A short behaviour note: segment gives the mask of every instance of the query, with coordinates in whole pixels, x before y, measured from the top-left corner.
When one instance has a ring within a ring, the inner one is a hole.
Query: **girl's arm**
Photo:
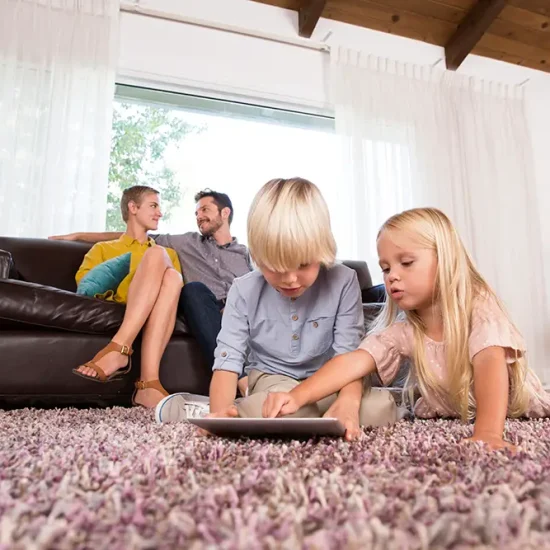
[[[335,322],[332,346],[336,356],[357,350],[364,334],[364,318],[360,287],[356,272],[348,271],[347,280],[343,288]],[[337,399],[330,409],[331,416],[339,409],[345,416],[356,417],[356,426],[359,430],[359,413],[363,390],[362,380],[354,380],[349,384],[345,385],[339,392]]]
[[[263,405],[263,416],[271,418],[291,414],[307,404],[314,403],[340,390],[352,382],[362,378],[374,372],[376,367],[375,362],[371,355],[365,351],[361,349],[337,356],[328,362],[312,376],[301,383],[288,393],[270,393]]]
[[[503,437],[504,425],[507,413],[509,392],[509,379],[504,347],[490,347],[484,349],[475,355],[473,359],[474,379],[474,392],[477,408],[473,435],[471,440],[484,442],[495,449],[513,446],[504,441]]]

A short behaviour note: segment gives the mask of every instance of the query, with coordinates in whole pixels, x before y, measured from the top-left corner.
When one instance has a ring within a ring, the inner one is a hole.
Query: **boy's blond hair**
[[[139,207],[146,194],[160,194],[157,190],[149,186],[137,185],[128,188],[123,191],[123,193],[120,204],[123,221],[127,223],[129,219],[129,203],[133,202]]]
[[[334,264],[336,253],[336,243],[331,230],[330,217],[326,203],[318,188],[310,181],[300,178],[274,179],[265,184],[256,195],[248,215],[248,245],[252,259],[259,267],[278,272],[292,271],[300,266],[318,262],[327,268]]]
[[[475,403],[472,392],[474,380],[468,345],[470,335],[472,314],[476,298],[495,300],[509,321],[513,325],[502,304],[492,289],[478,271],[449,218],[439,210],[432,208],[417,208],[400,213],[387,220],[379,231],[378,239],[383,231],[391,234],[400,232],[416,240],[420,245],[435,252],[437,260],[437,269],[434,293],[434,300],[438,300],[442,315],[448,377],[447,384],[444,388],[427,363],[425,345],[425,327],[416,310],[401,312],[393,300],[387,300],[370,333],[377,332],[391,325],[399,317],[404,315],[413,327],[414,344],[412,377],[423,395],[435,395],[444,400],[447,395],[456,412],[463,420],[472,419],[475,415]],[[508,415],[514,417],[521,416],[527,410],[529,399],[529,389],[526,383],[527,367],[526,357],[518,355],[508,364],[510,379],[510,392]],[[410,381],[405,386],[412,392]]]

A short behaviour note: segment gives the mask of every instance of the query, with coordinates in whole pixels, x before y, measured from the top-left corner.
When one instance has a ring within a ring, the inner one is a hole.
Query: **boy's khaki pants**
[[[239,416],[243,418],[255,418],[262,417],[262,410],[263,404],[269,393],[280,392],[288,392],[298,385],[299,381],[284,375],[267,374],[257,370],[252,370],[249,374],[248,384],[249,392],[248,396],[238,401],[237,405]],[[362,427],[374,427],[392,424],[398,420],[396,402],[390,392],[386,389],[365,387],[361,403],[359,419]],[[338,394],[333,394],[312,405],[306,405],[288,417],[313,418],[322,417],[336,400]]]

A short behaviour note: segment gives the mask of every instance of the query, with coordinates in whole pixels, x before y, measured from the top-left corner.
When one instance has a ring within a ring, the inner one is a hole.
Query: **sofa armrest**
[[[5,279],[9,278],[10,272],[12,270],[13,262],[11,254],[7,251],[0,249],[0,279]]]
[[[125,307],[121,304],[96,299],[78,295],[72,292],[33,283],[8,279],[0,279],[0,330],[2,325],[11,323],[31,325],[51,329],[94,334],[114,334],[120,326],[124,317]]]

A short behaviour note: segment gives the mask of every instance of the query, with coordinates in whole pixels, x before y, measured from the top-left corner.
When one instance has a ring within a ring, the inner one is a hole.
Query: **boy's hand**
[[[492,450],[497,450],[508,449],[515,453],[518,450],[516,446],[504,440],[503,437],[495,434],[486,432],[484,433],[476,433],[474,432],[473,436],[462,441],[467,442],[481,442],[488,446]]]
[[[238,417],[238,411],[236,406],[234,405],[230,405],[230,406],[215,413],[211,413],[207,415],[207,418],[233,418]]]
[[[335,418],[339,420],[345,428],[346,432],[344,438],[348,441],[358,440],[362,435],[362,431],[359,422],[359,412],[357,407],[353,405],[347,404],[337,399],[323,416],[323,418]]]
[[[239,417],[236,405],[232,405],[216,413],[211,413],[206,416],[206,418],[235,418]],[[211,435],[210,432],[198,427],[198,435],[207,436]]]
[[[297,411],[299,407],[293,396],[289,393],[279,392],[269,393],[267,398],[264,402],[262,410],[262,414],[264,418],[274,418],[291,414]]]

